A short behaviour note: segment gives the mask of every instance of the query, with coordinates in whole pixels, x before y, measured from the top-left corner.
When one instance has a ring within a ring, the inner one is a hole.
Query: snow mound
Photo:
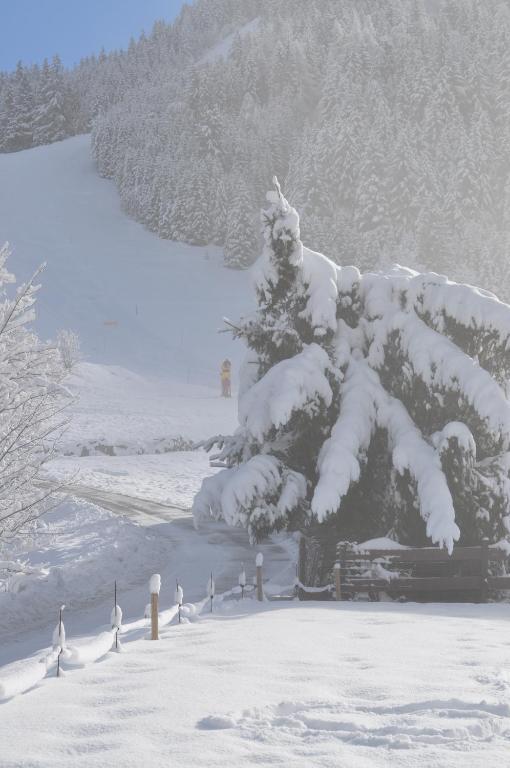
[[[68,652],[65,657],[65,666],[84,666],[98,660],[111,650],[115,635],[114,631],[106,631],[101,633],[96,637],[90,640],[84,641],[78,645],[69,645]]]
[[[0,701],[7,699],[29,690],[35,686],[45,678],[49,669],[56,661],[56,654],[51,654],[46,657],[23,660],[15,662],[0,669]]]

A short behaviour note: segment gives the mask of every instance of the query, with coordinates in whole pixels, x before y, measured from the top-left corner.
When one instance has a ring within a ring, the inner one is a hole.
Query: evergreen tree
[[[22,63],[18,62],[17,68],[8,86],[7,97],[7,119],[5,128],[4,147],[9,152],[30,148],[33,143],[33,131],[34,97],[28,74]]]
[[[253,261],[253,246],[256,241],[256,235],[254,220],[253,206],[247,184],[240,175],[229,178],[230,203],[227,208],[226,215],[226,227],[224,251],[224,260],[226,265],[233,268],[242,268],[250,265]]]
[[[407,544],[420,545],[429,540],[451,551],[454,543],[475,544],[485,535],[496,541],[507,535],[510,498],[510,403],[503,387],[510,365],[510,307],[488,294],[439,276],[396,267],[385,272],[361,274],[355,267],[340,267],[301,244],[298,215],[281,194],[277,184],[264,215],[264,251],[256,267],[257,312],[236,324],[234,333],[248,344],[251,375],[244,383],[239,401],[239,428],[232,437],[213,438],[207,447],[220,446],[214,461],[223,463],[226,469],[204,481],[193,505],[197,521],[209,515],[246,526],[254,540],[281,528],[303,528],[315,522],[330,524],[338,538],[364,539],[371,536],[390,535]]]
[[[61,62],[55,56],[50,66],[45,59],[42,68],[37,96],[35,113],[33,123],[33,138],[35,144],[46,144],[63,139],[70,134],[66,113],[65,115],[66,105],[65,82]]]

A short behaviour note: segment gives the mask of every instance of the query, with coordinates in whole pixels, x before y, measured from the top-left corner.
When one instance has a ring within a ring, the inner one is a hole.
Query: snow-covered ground
[[[179,579],[185,589],[187,599],[198,600],[204,598],[206,581],[212,570],[219,592],[235,586],[244,562],[249,578],[254,576],[256,551],[250,546],[244,529],[229,529],[223,524],[209,524],[196,531],[190,514],[179,508],[137,500],[104,492],[97,499],[100,505],[87,502],[87,488],[82,497],[70,498],[47,516],[30,539],[24,537],[10,545],[8,552],[0,550],[0,561],[6,562],[6,555],[10,556],[11,562],[27,564],[22,573],[0,571],[0,678],[2,665],[43,648],[49,639],[57,610],[62,603],[66,604],[66,615],[73,633],[88,635],[109,616],[115,580],[126,618],[138,620],[148,599],[148,579],[153,572],[160,572],[167,587],[161,592],[164,608],[172,604],[175,579]],[[295,541],[277,535],[259,548],[267,557],[267,575],[273,582],[272,591],[293,583],[297,554]]]
[[[120,367],[80,363],[66,381],[66,385],[76,399],[70,410],[71,420],[61,445],[61,452],[80,455],[84,446],[91,452],[98,453],[96,445],[112,446],[115,455],[162,452],[172,441],[180,438],[189,443],[197,442],[214,434],[231,431],[236,426],[237,401],[220,397],[218,389],[188,385],[183,382],[143,376]]]
[[[28,631],[43,640],[44,630],[59,604],[65,603],[72,613],[109,600],[114,579],[127,590],[149,577],[151,571],[163,567],[169,551],[168,543],[155,532],[133,524],[127,519],[82,500],[71,498],[45,516],[32,536],[13,543],[8,550],[0,548],[0,561],[9,555],[13,562],[27,563],[30,567],[17,574],[0,569],[0,637],[4,652],[9,644]]]
[[[167,764],[232,768],[251,764],[332,768],[476,768],[507,765],[510,745],[509,658],[507,638],[508,609],[501,605],[473,606],[356,603],[318,605],[270,602],[260,610],[248,601],[225,602],[219,612],[188,624],[165,626],[159,642],[147,641],[148,629],[127,632],[121,654],[111,653],[95,664],[67,671],[65,677],[45,679],[35,689],[1,704],[2,768],[75,766],[128,766],[150,768]]]
[[[211,474],[208,457],[203,451],[179,451],[160,455],[152,455],[116,457],[94,456],[83,458],[65,458],[52,461],[48,471],[58,480],[72,483],[73,487],[80,485],[113,493],[117,493],[184,508],[189,510],[194,494],[199,490],[202,479]]]

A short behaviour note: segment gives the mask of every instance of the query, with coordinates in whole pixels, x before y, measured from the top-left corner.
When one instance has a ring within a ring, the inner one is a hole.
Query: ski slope
[[[249,274],[222,268],[220,249],[193,247],[160,239],[129,218],[121,209],[114,185],[98,176],[90,155],[88,136],[79,136],[55,144],[17,153],[0,155],[0,244],[8,240],[13,250],[10,267],[20,281],[26,280],[42,262],[46,262],[37,310],[37,329],[43,338],[53,338],[60,328],[70,328],[79,334],[87,361],[119,365],[138,372],[171,378],[189,384],[217,386],[219,362],[228,355],[237,365],[243,350],[231,341],[229,334],[218,334],[224,316],[238,317],[252,303]]]

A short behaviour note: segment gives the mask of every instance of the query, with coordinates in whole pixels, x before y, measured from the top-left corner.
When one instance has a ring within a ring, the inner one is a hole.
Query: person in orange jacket
[[[231,363],[229,359],[225,359],[221,366],[221,371],[220,373],[221,379],[222,397],[231,397]]]

